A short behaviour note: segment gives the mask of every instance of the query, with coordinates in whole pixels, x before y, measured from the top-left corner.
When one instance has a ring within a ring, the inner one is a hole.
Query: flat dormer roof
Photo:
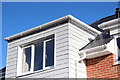
[[[85,30],[86,28],[86,30],[91,32],[97,35],[98,34],[102,33],[94,28],[92,28],[92,27],[77,19],[71,15],[67,15],[67,16],[57,19],[42,25],[36,27],[28,30],[14,35],[6,38],[4,39],[9,42],[20,38],[23,37],[34,34],[38,32],[42,31],[49,28],[53,26],[55,26],[65,23],[69,23],[67,22],[72,21],[76,23],[81,25],[81,27],[82,25]]]

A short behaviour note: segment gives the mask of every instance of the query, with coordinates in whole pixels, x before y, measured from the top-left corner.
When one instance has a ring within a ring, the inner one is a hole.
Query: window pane
[[[22,70],[23,68],[23,73],[26,72],[30,71],[31,67],[31,47],[30,47],[23,49],[24,54],[23,55],[23,67]]]
[[[120,38],[117,38],[117,45],[120,50]]]
[[[117,42],[118,50],[118,60],[120,60],[120,38],[117,38]]]
[[[46,44],[46,60],[45,67],[54,65],[54,40],[49,40],[51,41],[47,41]]]
[[[39,70],[43,68],[43,43],[38,43],[40,44],[36,44],[35,47],[35,52],[34,65],[34,71]]]

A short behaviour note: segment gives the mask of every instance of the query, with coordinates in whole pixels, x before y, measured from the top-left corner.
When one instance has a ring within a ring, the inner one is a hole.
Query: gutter
[[[36,27],[28,30],[20,33],[18,34],[16,34],[12,36],[5,38],[6,41],[8,41],[21,37],[28,35],[37,31],[41,31],[43,29],[48,27],[49,26],[53,25],[54,23],[54,25],[59,22],[62,22],[68,19],[68,17],[66,16],[64,17],[63,17],[59,19],[52,21],[42,25]]]
[[[12,36],[5,38],[6,42],[7,40],[8,42],[22,37],[25,36],[35,33],[39,31],[41,31],[45,29],[58,24],[62,24],[64,22],[71,20],[83,26],[80,27],[84,26],[82,27],[91,31],[95,34],[96,34],[96,35],[101,33],[101,32],[93,28],[86,24],[75,18],[71,15],[68,15],[66,16],[55,20],[42,25],[36,27],[28,30],[20,33],[18,34],[16,34]]]
[[[107,27],[108,26],[114,25],[115,24],[119,24],[120,22],[120,18],[116,18],[118,19],[111,20],[103,23],[99,25],[98,26],[98,27],[103,28]]]
[[[79,53],[80,59],[80,60],[85,59],[93,58],[96,57],[107,54],[107,53],[104,54],[105,51],[107,51],[107,45],[105,45],[107,44],[103,45],[92,48],[80,51],[79,51],[78,55]],[[98,54],[101,53],[103,54]],[[81,56],[82,56],[82,57],[81,58]]]
[[[79,50],[79,54],[85,52],[85,53],[94,52],[100,50],[106,49],[108,47],[106,45],[102,45],[100,46],[99,46],[92,48],[80,51]]]

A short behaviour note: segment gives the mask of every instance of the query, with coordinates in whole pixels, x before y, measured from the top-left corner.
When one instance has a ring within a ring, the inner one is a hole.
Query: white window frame
[[[118,50],[119,49],[117,45],[117,38],[120,38],[120,36],[117,35],[113,37],[115,37],[115,64],[113,65],[120,64],[120,59],[118,62],[118,53],[119,55]]]
[[[46,42],[53,40],[55,38],[50,38],[52,39],[48,39],[44,41],[44,45],[43,54],[43,70],[48,69],[52,67],[54,67],[54,64],[53,66],[49,66],[45,67],[46,61],[45,62],[46,56],[46,47],[45,49],[46,45]],[[54,48],[55,46],[55,41],[54,43]],[[54,55],[55,53],[55,48],[54,50]],[[55,65],[55,61],[54,59],[54,63]],[[55,60],[55,55],[54,58]]]
[[[35,46],[34,45],[30,45],[22,48],[22,53],[21,51],[22,55],[22,59],[23,60],[23,56],[24,54],[23,50],[26,48],[31,47],[31,66],[30,71],[23,73],[22,70],[24,69],[21,70],[22,75],[28,74],[33,72],[34,66],[34,51],[35,47],[34,49]],[[22,69],[23,67],[23,62],[22,60],[22,65],[21,63]]]
[[[23,48],[20,46],[18,46],[18,54],[17,67],[17,76],[20,76],[32,73],[45,70],[53,68],[55,68],[56,64],[56,35],[53,36],[55,37],[48,39],[44,40],[43,43],[43,48],[44,46],[43,51],[43,69],[42,69],[35,71],[34,70],[34,64],[35,50],[35,45],[31,45],[23,47]],[[54,38],[54,65],[46,67],[45,66],[45,58],[46,52],[45,54],[46,50],[45,48],[46,46],[45,45],[47,44],[45,43],[51,40],[53,40]],[[31,52],[32,50],[31,57],[31,67],[30,71],[24,73],[22,72],[23,62],[22,63],[23,58],[22,60],[23,54],[23,49],[27,48],[30,47],[31,47]]]

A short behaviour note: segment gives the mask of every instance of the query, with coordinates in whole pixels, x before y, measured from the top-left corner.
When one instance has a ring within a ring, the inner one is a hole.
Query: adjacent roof
[[[91,32],[95,34],[96,35],[101,33],[101,32],[84,23],[74,17],[70,15],[67,15],[67,16],[60,18],[56,20],[50,22],[36,27],[26,31],[20,33],[6,38],[4,39],[9,42],[23,37],[33,34],[37,33],[41,31],[45,30],[54,26],[60,25],[66,23],[68,23],[70,21],[78,24],[82,26],[80,27],[82,27],[89,32]]]
[[[91,48],[102,45],[109,43],[113,38],[113,36],[110,36],[109,32],[105,31],[103,32],[101,32],[103,33],[99,35],[93,40],[84,47],[79,50],[83,50]]]
[[[104,22],[110,21],[111,20],[116,19],[120,17],[120,8],[116,8],[116,11],[114,15],[108,16],[96,21],[97,22],[95,22],[89,25],[91,26],[98,30],[103,32],[103,30],[98,27],[98,25]]]
[[[79,50],[83,50],[91,48],[102,45],[109,43],[113,38],[113,36],[110,36],[109,31],[105,31],[98,27],[98,25],[104,22],[110,21],[111,20],[116,19],[120,17],[120,8],[116,8],[116,14],[103,18],[89,25],[96,29],[102,32],[101,34],[100,34],[93,40],[84,47]]]
[[[89,25],[95,28],[98,28],[98,25],[104,22],[106,22],[117,18],[117,17],[114,13],[114,15],[109,16],[96,21],[97,22],[95,22]],[[100,28],[99,27],[99,29],[100,29]]]
[[[6,69],[6,67],[5,67],[1,69],[0,68],[0,73],[5,73]]]

